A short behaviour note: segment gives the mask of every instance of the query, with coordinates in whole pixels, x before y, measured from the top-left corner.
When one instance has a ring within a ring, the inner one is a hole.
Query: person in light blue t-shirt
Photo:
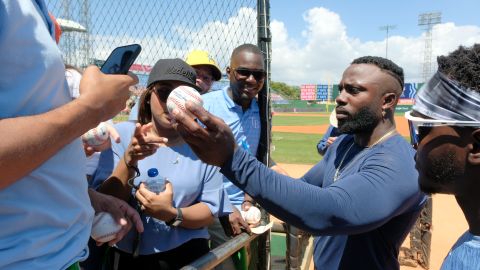
[[[480,171],[480,44],[475,44],[471,47],[460,47],[446,56],[437,57],[438,70],[428,82],[418,91],[412,111],[405,113],[410,125],[412,143],[417,147],[416,166],[420,172],[418,181],[421,189],[428,193],[444,193],[454,195],[465,216],[469,226],[468,230],[460,237],[446,257],[442,265],[441,270],[467,270],[480,269],[480,183],[478,179]]]
[[[139,205],[143,213],[142,218],[146,231],[139,237],[133,230],[107,255],[108,269],[178,269],[209,252],[207,227],[219,213],[231,212],[231,209],[223,209],[224,196],[221,175],[216,167],[203,163],[173,128],[166,104],[166,99],[172,90],[181,85],[195,87],[195,71],[180,59],[162,59],[155,64],[149,77],[147,89],[139,101],[138,124],[125,122],[118,130],[122,138],[121,145],[112,145],[116,166],[110,178],[100,185],[99,190]],[[158,194],[149,191],[142,182],[147,180],[147,171],[152,168],[156,168],[160,176],[169,179],[165,191]],[[130,178],[134,177],[137,170],[141,174],[132,182],[128,182]],[[126,137],[131,137],[131,140],[122,140]]]
[[[87,67],[82,83],[82,97],[72,102],[65,78],[64,66],[59,49],[54,39],[54,23],[48,14],[47,8],[43,0],[0,0],[0,61],[4,67],[0,72],[0,135],[0,170],[2,174],[0,184],[0,269],[65,269],[84,259],[88,253],[86,246],[90,233],[94,211],[112,211],[118,219],[130,214],[139,216],[135,211],[128,212],[128,204],[88,189],[84,167],[85,157],[80,136],[100,122],[110,118],[122,109],[129,94],[128,87],[136,83],[135,79],[124,75],[111,76],[102,74],[96,67]]]

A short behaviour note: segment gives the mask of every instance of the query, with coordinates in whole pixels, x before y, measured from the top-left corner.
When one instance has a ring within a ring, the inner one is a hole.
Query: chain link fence
[[[208,51],[217,62],[223,71],[228,64],[232,50],[239,45],[245,43],[257,44],[257,0],[184,0],[180,1],[162,0],[45,0],[50,11],[58,20],[62,26],[63,32],[59,45],[63,53],[65,62],[78,67],[84,67],[90,64],[101,65],[115,47],[138,42],[142,47],[142,52],[136,61],[134,70],[140,75],[141,84],[146,82],[149,69],[159,58],[185,58],[189,51],[196,49]]]
[[[150,69],[160,58],[179,58],[184,59],[191,50],[206,50],[218,64],[223,73],[229,64],[231,52],[238,46],[245,43],[257,44],[264,53],[266,71],[270,76],[271,41],[269,27],[269,0],[69,0],[45,0],[49,10],[61,25],[63,33],[59,44],[65,63],[81,68],[91,64],[101,65],[114,48],[128,44],[137,43],[142,46],[142,51],[130,70],[138,75],[140,82],[137,93],[141,92],[146,85]],[[262,122],[262,136],[259,147],[262,153],[258,158],[264,162],[268,161],[271,116],[270,111],[268,77],[263,88],[258,97]],[[267,233],[250,243],[252,254],[249,269],[269,269],[269,234]],[[213,85],[213,91],[222,88],[228,81],[225,76],[220,82]],[[268,223],[268,215],[264,214],[265,223]]]

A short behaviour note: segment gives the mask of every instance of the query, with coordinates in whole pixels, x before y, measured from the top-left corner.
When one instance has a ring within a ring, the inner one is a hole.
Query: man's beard
[[[427,193],[431,194],[440,192],[455,182],[455,181],[462,173],[460,169],[456,166],[457,162],[455,158],[455,153],[449,150],[446,154],[442,155],[437,158],[432,158],[428,165],[425,175],[428,182],[421,181],[420,186],[421,190]]]
[[[372,131],[376,127],[380,120],[376,114],[367,107],[362,107],[357,113],[353,115],[349,115],[348,119],[338,121],[338,129],[340,133],[353,134],[367,132]]]

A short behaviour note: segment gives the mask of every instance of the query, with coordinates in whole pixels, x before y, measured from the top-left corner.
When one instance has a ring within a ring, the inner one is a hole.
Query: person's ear
[[[228,79],[230,79],[231,73],[231,68],[230,67],[226,67],[226,72]]]
[[[383,95],[383,99],[382,110],[384,111],[388,109],[394,108],[394,107],[396,104],[397,100],[397,96],[396,94],[391,92],[388,92]]]
[[[479,166],[480,164],[480,128],[477,128],[472,132],[473,146],[469,154],[468,155],[468,162],[473,165]]]

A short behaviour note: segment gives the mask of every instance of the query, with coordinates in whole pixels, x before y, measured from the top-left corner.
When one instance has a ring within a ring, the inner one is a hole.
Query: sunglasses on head
[[[258,81],[262,80],[265,78],[266,74],[264,70],[255,70],[244,68],[236,68],[232,70],[236,73],[236,77],[239,79],[246,79],[253,75],[253,76],[257,82]]]
[[[408,121],[409,126],[411,143],[415,149],[419,146],[418,145],[429,133],[433,127],[445,126],[462,127],[473,127],[480,128],[480,122],[476,121],[468,121],[446,120],[429,119],[413,116],[411,111],[405,112],[405,117]]]

